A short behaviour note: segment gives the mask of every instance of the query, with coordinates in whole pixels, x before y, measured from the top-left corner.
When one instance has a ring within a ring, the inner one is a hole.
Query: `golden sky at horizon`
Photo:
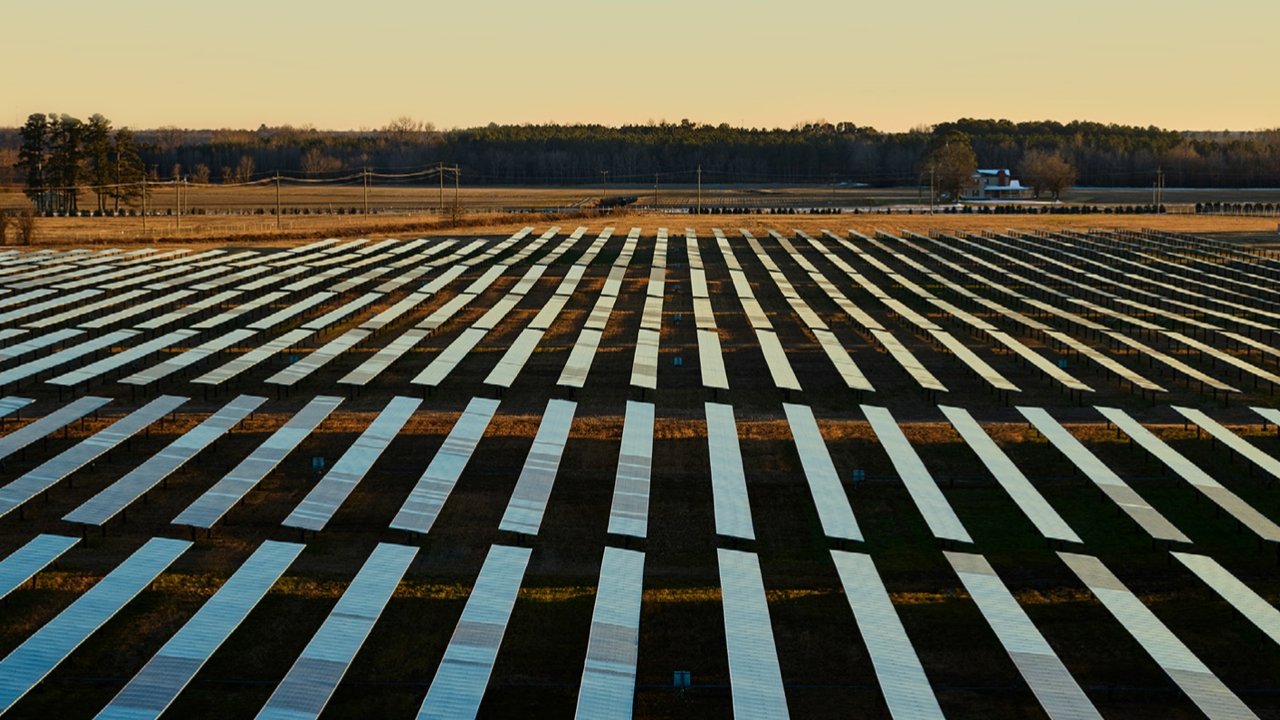
[[[1272,0],[1070,2],[1057,4],[1004,0],[864,4],[834,1],[690,0],[629,3],[612,0],[549,0],[539,3],[501,0],[443,5],[405,0],[376,0],[340,6],[325,2],[228,0],[205,4],[128,0],[123,5],[67,0],[54,6],[27,2],[6,8],[6,77],[0,97],[0,125],[20,125],[31,112],[63,112],[83,118],[100,111],[118,125],[210,128],[289,124],[344,129],[375,128],[406,114],[443,128],[521,122],[597,122],[611,125],[662,120],[786,127],[812,120],[847,121],[893,131],[965,117],[1099,121],[1198,130],[1280,128],[1280,93],[1275,92],[1280,4]]]

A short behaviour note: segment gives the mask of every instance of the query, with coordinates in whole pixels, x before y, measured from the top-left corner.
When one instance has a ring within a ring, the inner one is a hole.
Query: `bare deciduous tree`
[[[328,156],[319,148],[310,148],[302,154],[301,163],[302,170],[307,176],[312,177],[326,173],[334,172],[342,169],[342,162],[336,158]]]
[[[1061,193],[1074,185],[1077,175],[1076,170],[1060,156],[1056,153],[1033,149],[1025,154],[1019,166],[1019,171],[1023,182],[1032,187],[1035,196],[1039,197],[1042,192],[1049,192],[1056,201],[1060,197]]]
[[[247,182],[251,180],[255,169],[255,163],[253,158],[248,155],[242,155],[237,166],[236,179],[240,182]]]

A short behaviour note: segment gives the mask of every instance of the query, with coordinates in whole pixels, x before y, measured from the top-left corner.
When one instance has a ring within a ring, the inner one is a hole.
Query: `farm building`
[[[1032,197],[1032,189],[1021,184],[1019,180],[1013,178],[1009,169],[978,169],[972,177],[971,187],[961,194],[962,200],[996,200],[1025,199]]]

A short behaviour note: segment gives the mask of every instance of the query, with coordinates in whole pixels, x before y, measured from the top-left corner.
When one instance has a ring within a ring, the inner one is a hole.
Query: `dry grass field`
[[[644,209],[614,211],[603,216],[585,206],[601,198],[602,188],[463,188],[460,193],[461,217],[453,217],[453,189],[445,188],[445,213],[441,214],[438,187],[374,187],[368,192],[369,216],[363,215],[365,193],[363,187],[282,185],[280,222],[273,216],[277,196],[274,187],[191,186],[184,192],[182,217],[173,214],[177,205],[175,194],[162,188],[152,199],[153,214],[144,224],[141,217],[75,218],[41,218],[35,242],[42,245],[147,243],[156,244],[229,243],[273,241],[299,243],[319,237],[400,236],[446,233],[464,229],[472,233],[499,234],[512,225],[551,223],[572,220],[689,228],[706,233],[714,227],[730,228],[747,227],[894,229],[905,225],[924,231],[978,230],[992,228],[1153,228],[1192,233],[1242,233],[1275,239],[1279,221],[1273,217],[1218,217],[1131,215],[931,215],[897,213],[891,216],[841,215],[789,215],[782,219],[754,214],[701,216]],[[769,208],[773,205],[823,208],[833,206],[868,210],[883,206],[922,203],[917,188],[897,188],[747,187],[705,188],[702,198],[706,206]],[[1166,190],[1167,201],[1180,204],[1215,201],[1280,202],[1280,190],[1179,190]],[[1152,199],[1146,190],[1079,189],[1066,200],[1073,203],[1144,204]],[[687,186],[658,195],[658,206],[693,206],[696,197]],[[17,188],[0,186],[0,209],[21,209],[29,203]],[[610,195],[633,195],[652,205],[652,186],[610,187]],[[95,199],[86,193],[81,199],[82,208],[95,208]],[[305,208],[313,214],[290,214]]]
[[[0,483],[18,477],[162,392],[192,397],[177,414],[0,521],[0,557],[42,532],[81,534],[61,517],[240,393],[267,396],[264,408],[107,525],[3,602],[0,655],[5,655],[149,537],[194,537],[169,522],[317,394],[344,395],[344,403],[208,534],[196,533],[194,547],[14,708],[14,717],[88,717],[101,708],[264,539],[306,542],[303,554],[171,707],[168,717],[250,717],[262,706],[377,542],[415,544],[419,553],[331,701],[324,717],[411,717],[423,699],[490,545],[526,545],[534,549],[481,710],[481,718],[573,716],[603,548],[624,545],[646,552],[635,711],[640,718],[729,718],[732,714],[716,551],[719,546],[750,550],[760,558],[776,646],[792,718],[888,717],[875,672],[829,556],[831,547],[871,554],[948,718],[995,720],[1044,717],[1035,697],[962,587],[857,405],[888,406],[973,537],[972,551],[985,556],[1106,718],[1199,718],[1198,711],[1074,576],[937,410],[937,402],[968,408],[1084,541],[1076,550],[1099,557],[1261,717],[1280,717],[1280,649],[1168,556],[1052,446],[961,364],[881,309],[873,310],[952,390],[940,399],[925,395],[881,349],[807,281],[796,284],[878,388],[860,397],[845,388],[821,349],[751,253],[739,256],[805,390],[793,395],[775,388],[711,235],[712,228],[753,233],[910,227],[919,232],[1019,228],[1146,228],[1253,239],[1275,233],[1275,219],[1168,216],[704,216],[622,213],[560,220],[562,237],[579,224],[590,227],[578,251],[607,223],[618,229],[511,388],[500,394],[482,381],[563,277],[576,253],[552,263],[535,291],[497,326],[438,389],[426,395],[409,380],[510,288],[520,273],[512,271],[360,393],[337,381],[480,274],[477,268],[286,393],[263,381],[289,362],[282,353],[209,395],[188,381],[215,364],[207,362],[138,393],[110,378],[79,391],[114,399],[105,410],[0,463]],[[1168,382],[1171,391],[1154,405],[1091,366],[1070,365],[1100,391],[1081,404],[1007,354],[986,353],[986,359],[1025,388],[1016,403],[1043,406],[1193,541],[1191,551],[1211,555],[1273,604],[1280,602],[1276,546],[1263,543],[1103,422],[1090,403],[1123,408],[1269,518],[1280,519],[1273,479],[1179,420],[1170,403],[1202,408],[1266,452],[1280,457],[1280,438],[1246,407],[1276,404],[1267,388],[1248,388],[1227,407],[1130,356],[1123,360]],[[233,228],[234,217],[194,216],[189,236],[161,235],[156,242],[199,249],[232,245],[267,250],[327,236],[389,235],[500,239],[526,224],[546,229],[546,218],[496,216],[447,232],[410,217],[397,229],[391,216],[289,218],[286,232]],[[324,531],[304,536],[279,524],[319,479],[310,458],[338,459],[393,395],[425,396],[425,401]],[[386,528],[471,397],[500,397],[499,410],[430,533],[420,537]],[[549,398],[575,399],[578,409],[541,531],[531,538],[497,529]],[[785,401],[812,406],[840,478],[862,469],[868,480],[846,489],[866,543],[825,538],[781,405]],[[649,536],[625,541],[607,528],[626,400],[656,404]],[[704,404],[711,399],[734,405],[757,538],[752,542],[716,536]],[[645,229],[585,387],[573,392],[554,384],[631,226]],[[689,270],[682,251],[684,227],[697,229],[732,388],[712,395],[699,381]],[[656,392],[627,387],[658,226],[672,229]],[[4,392],[37,400],[6,433],[67,400],[48,384],[29,381]],[[66,247],[89,220],[43,220],[40,245]],[[355,316],[315,337],[301,354],[355,326]],[[827,261],[804,252],[852,295],[854,286]],[[371,304],[359,317],[386,309],[410,287]],[[672,689],[674,670],[691,671],[694,688]],[[794,258],[777,256],[786,276],[805,277]],[[1027,344],[1049,354],[1048,344],[1028,335]],[[110,246],[129,247],[139,240],[123,235]],[[249,349],[234,346],[218,362]]]

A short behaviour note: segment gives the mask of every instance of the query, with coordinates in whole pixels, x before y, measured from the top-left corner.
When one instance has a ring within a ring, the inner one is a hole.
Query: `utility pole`
[[[180,232],[181,208],[181,187],[178,176],[176,174],[174,178],[175,194],[175,217],[176,229]]]
[[[142,186],[142,223],[144,236],[146,233],[147,203],[147,184],[145,167],[144,167],[141,184]]]
[[[930,215],[933,215],[935,210],[935,200],[936,196],[935,187],[935,168],[932,164],[930,167]]]
[[[459,196],[460,182],[460,166],[455,164],[454,168],[455,184],[455,206],[456,210],[460,215],[460,200]]]
[[[364,214],[367,218],[369,212],[368,205],[369,179],[369,171],[366,165],[363,171],[363,192]]]
[[[444,198],[444,167],[442,162],[438,162],[437,172],[439,177],[439,210],[442,217],[445,211]]]
[[[655,210],[658,206],[659,202],[659,174],[655,172],[655,191],[654,204]]]
[[[281,229],[281,209],[280,186],[280,174],[277,169],[275,178],[276,200],[276,211],[277,229]]]
[[[600,170],[603,180],[603,190],[601,203],[602,205],[607,198],[607,179],[609,171],[607,170]]]
[[[699,164],[696,171],[697,183],[697,214],[701,215],[702,200],[701,177],[702,172],[700,164]]]

